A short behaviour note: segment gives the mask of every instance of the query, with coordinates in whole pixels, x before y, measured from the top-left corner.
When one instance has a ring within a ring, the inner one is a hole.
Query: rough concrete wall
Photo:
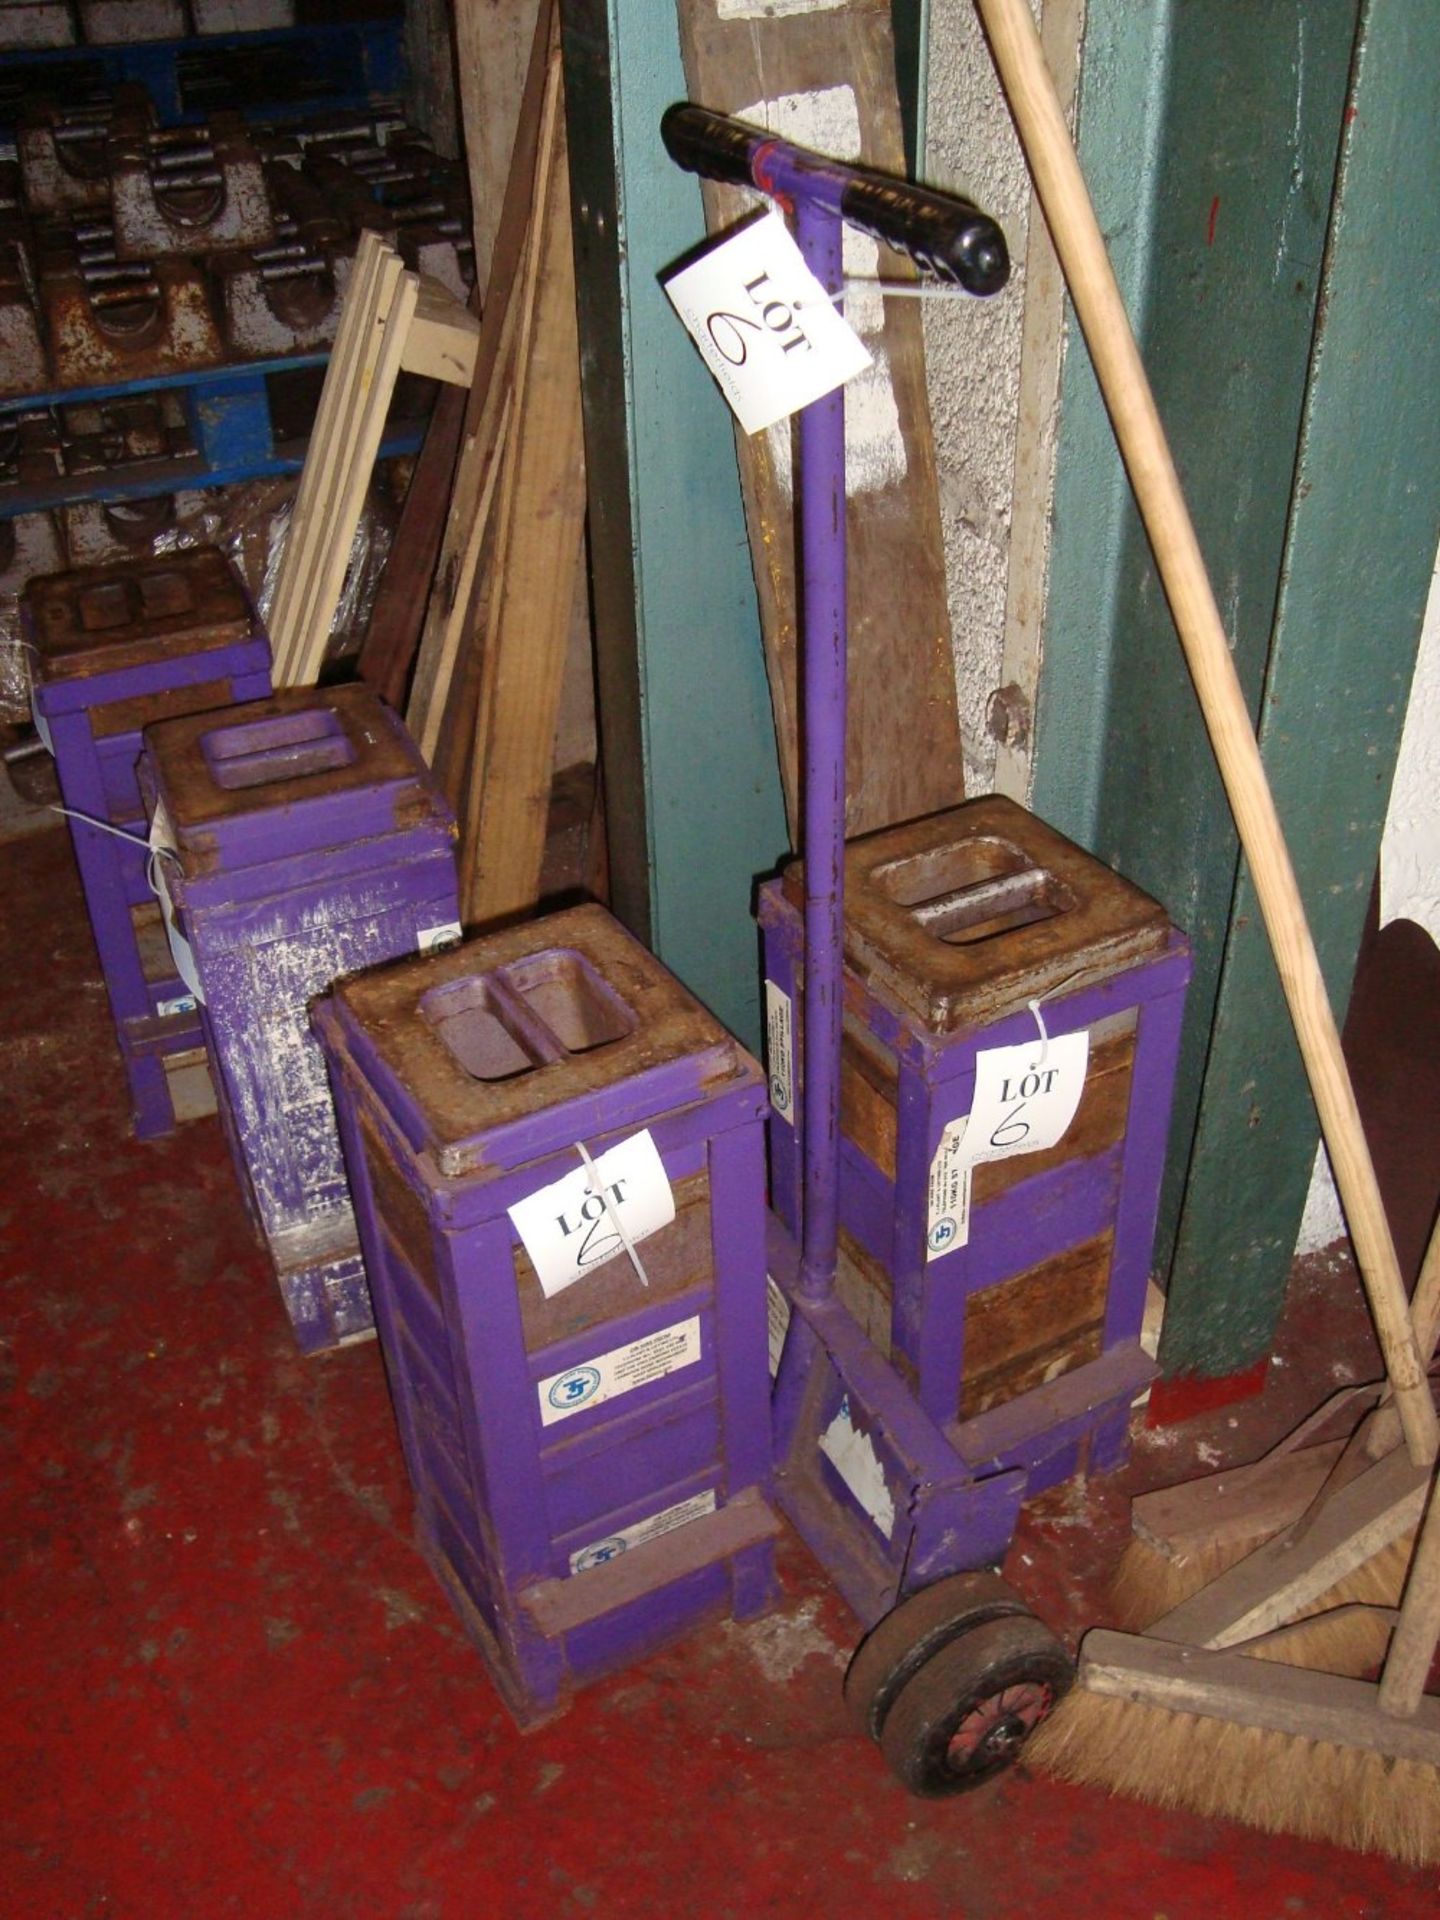
[[[1061,287],[1039,216],[1033,217],[1028,174],[971,0],[931,0],[925,177],[968,193],[1003,223],[1014,267],[1009,287],[994,300],[936,299],[926,305],[926,337],[967,792],[1002,790],[1024,800],[1029,790],[1028,740],[1014,741],[1000,756],[986,723],[991,694],[1008,681],[1032,694],[1038,673],[1054,473],[1054,444],[1063,331]],[[1063,96],[1068,95],[1083,0],[1048,0],[1043,31]],[[1030,0],[1039,19],[1042,0]]]

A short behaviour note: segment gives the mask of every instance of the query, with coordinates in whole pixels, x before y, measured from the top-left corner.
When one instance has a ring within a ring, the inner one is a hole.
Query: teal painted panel
[[[1218,10],[1180,0],[1138,13],[1110,1],[1090,14],[1082,76],[1082,149],[1244,685],[1258,708],[1278,585],[1356,7],[1311,8],[1303,2]],[[1237,871],[1237,840],[1172,624],[1082,345],[1074,340],[1067,366],[1035,788],[1036,807],[1162,900],[1193,938],[1195,957],[1156,1260],[1167,1263],[1183,1204]]]
[[[1343,1012],[1367,909],[1440,524],[1440,146],[1435,90],[1440,68],[1440,11],[1427,0],[1371,0],[1359,39],[1279,602],[1260,724],[1263,751],[1333,1001]],[[1314,1155],[1316,1121],[1248,877],[1243,875],[1225,949],[1216,1020],[1162,1350],[1167,1369],[1218,1375],[1245,1366],[1269,1349]]]
[[[664,108],[685,96],[675,9],[663,0],[609,0],[602,30],[598,7],[568,6],[566,24],[606,38],[603,63],[567,53],[573,109],[585,110],[584,88],[608,84],[612,139],[615,287],[600,292],[618,303],[614,364],[588,369],[589,383],[622,381],[623,445],[615,454],[614,483],[625,487],[629,514],[611,513],[611,537],[628,539],[628,590],[633,592],[625,644],[633,649],[631,711],[615,716],[627,755],[638,754],[649,872],[648,937],[655,951],[732,1030],[754,1048],[760,1036],[758,950],[750,913],[755,877],[774,868],[788,851],[771,712],[730,415],[659,288],[659,271],[705,236],[699,184],[668,161],[657,132]],[[600,217],[576,196],[581,224]],[[597,570],[616,559],[597,555]]]
[[[1122,548],[1138,535],[1125,476],[1085,343],[1067,305],[1068,343],[1063,376],[1043,668],[1036,700],[1033,805],[1044,818],[1086,846],[1094,847],[1105,769],[1108,695],[1121,616],[1117,603]],[[1078,144],[1081,163],[1132,325],[1143,345],[1156,211],[1155,186],[1169,84],[1171,0],[1089,0],[1080,74]]]

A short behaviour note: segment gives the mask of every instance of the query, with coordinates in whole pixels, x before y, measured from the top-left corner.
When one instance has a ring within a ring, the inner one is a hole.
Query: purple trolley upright
[[[146,871],[146,818],[137,777],[142,728],[152,720],[218,708],[270,692],[270,651],[248,597],[223,555],[211,548],[44,576],[30,581],[24,600],[26,634],[35,651],[33,711],[54,753],[81,879],[133,1103],[135,1131],[141,1139],[167,1133],[181,1119],[214,1111],[195,999],[177,973]]]
[[[314,1012],[327,1049],[395,1410],[415,1499],[418,1540],[520,1724],[535,1724],[567,1705],[572,1688],[714,1618],[754,1616],[775,1599],[765,1324],[763,1078],[759,1066],[603,908],[588,905],[468,943],[452,952],[346,982]],[[660,1190],[669,1196],[629,1255],[619,1227]],[[528,1202],[533,1236],[523,1242],[509,1209]],[[615,1155],[639,1170],[622,1181]]]
[[[800,411],[796,499],[802,622],[805,863],[762,891],[771,1050],[775,1198],[768,1251],[780,1348],[773,1404],[777,1499],[867,1628],[845,1677],[846,1703],[905,1785],[931,1796],[973,1788],[1007,1767],[1074,1678],[1068,1653],[998,1575],[1024,1495],[1090,1459],[1109,1464],[1122,1449],[1130,1396],[1147,1372],[1137,1339],[1188,953],[1159,908],[1008,801],[990,799],[845,846],[847,527],[844,392],[837,388]],[[676,163],[710,178],[758,187],[791,213],[801,255],[829,298],[842,291],[842,230],[847,221],[907,253],[923,269],[983,297],[1005,285],[1009,259],[1000,229],[968,201],[827,158],[695,105],[667,111],[661,136]]]
[[[183,718],[147,728],[141,773],[157,843],[172,850],[161,862],[177,940],[187,943],[223,1123],[249,1210],[275,1264],[280,1291],[301,1351],[312,1352],[370,1332],[373,1321],[322,1052],[309,1027],[309,1003],[346,975],[459,938],[454,819],[404,726],[367,688],[355,685],[322,690],[296,688],[221,714]]]

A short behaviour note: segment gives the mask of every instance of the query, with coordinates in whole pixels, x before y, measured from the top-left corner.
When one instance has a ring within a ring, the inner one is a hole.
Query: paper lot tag
[[[927,1259],[934,1259],[968,1243],[971,1171],[976,1164],[1043,1151],[1057,1144],[1071,1125],[1083,1091],[1088,1067],[1089,1033],[1085,1030],[1044,1041],[1039,1036],[1018,1046],[986,1050],[977,1054],[975,1087],[970,1114],[946,1126],[930,1168]]]
[[[157,805],[148,837],[151,850],[150,873],[155,887],[170,950],[177,972],[196,1002],[204,1003],[205,997],[191,946],[180,928],[166,878],[166,855],[175,851],[176,843],[164,802]],[[162,1004],[161,1012],[179,1010],[180,1002]]]
[[[550,1298],[623,1251],[623,1243],[615,1222],[618,1215],[633,1245],[675,1220],[674,1196],[652,1136],[647,1129],[618,1144],[594,1161],[594,1174],[585,1166],[518,1202],[507,1211],[535,1267],[543,1292]]]
[[[759,432],[823,396],[872,364],[870,354],[811,273],[779,213],[773,209],[739,227],[664,281],[665,292],[747,434]]]

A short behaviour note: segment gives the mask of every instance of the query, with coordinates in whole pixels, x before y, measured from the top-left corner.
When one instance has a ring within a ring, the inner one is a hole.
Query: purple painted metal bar
[[[847,581],[844,387],[839,388],[802,410],[799,423],[799,461],[804,480],[799,494],[805,754],[806,942],[804,1065],[806,1083],[803,1250],[798,1286],[817,1299],[833,1292],[837,1257],[839,1206],[839,1102],[842,1022],[843,888],[846,765]],[[771,177],[778,191],[796,193],[795,230],[802,256],[829,296],[842,288],[842,222],[808,197],[806,175],[781,155],[773,156]]]

